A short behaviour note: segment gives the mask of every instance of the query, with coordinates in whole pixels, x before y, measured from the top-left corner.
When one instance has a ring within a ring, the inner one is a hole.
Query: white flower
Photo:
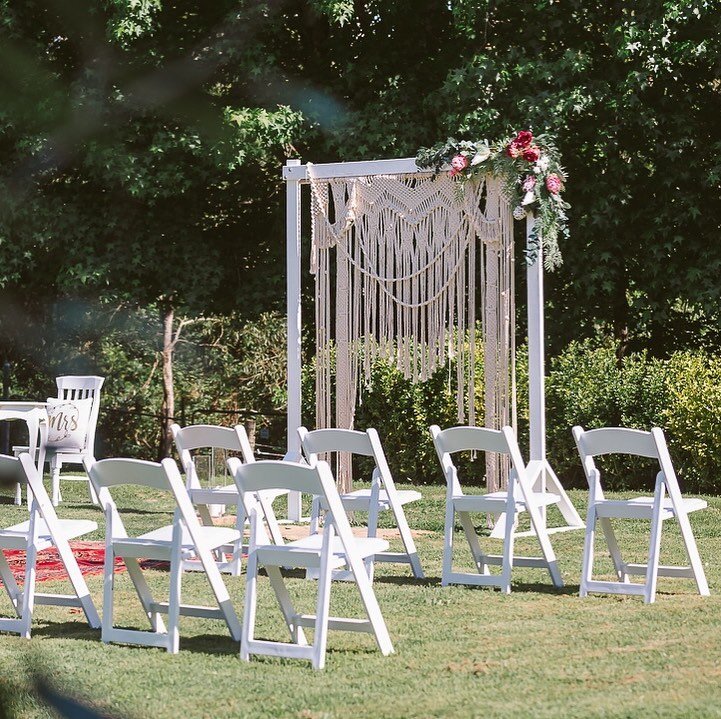
[[[526,210],[520,205],[519,205],[514,208],[513,212],[513,216],[515,220],[521,220],[525,218],[526,214]]]
[[[535,196],[533,191],[528,191],[530,192],[526,192],[524,196],[521,204],[524,206],[531,204],[535,201]]]
[[[539,172],[544,172],[548,170],[549,166],[549,160],[547,156],[543,154],[535,164],[535,166]]]
[[[477,152],[471,161],[471,165],[474,166],[479,164],[483,162],[489,158],[491,153],[489,147],[484,147]]]

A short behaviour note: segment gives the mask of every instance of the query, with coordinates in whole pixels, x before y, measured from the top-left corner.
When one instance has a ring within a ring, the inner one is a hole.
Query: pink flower
[[[459,172],[468,167],[469,163],[468,158],[463,155],[457,154],[451,161],[451,165],[453,169]]]
[[[560,177],[554,173],[550,173],[546,178],[545,185],[546,183],[546,188],[551,194],[556,195],[561,191],[562,187],[562,182]]]
[[[536,146],[531,146],[523,151],[523,157],[526,161],[531,162],[535,162],[539,159],[541,154],[540,149]]]
[[[510,157],[514,159],[518,158],[522,151],[514,142],[510,142],[506,149],[506,154]]]
[[[530,146],[533,140],[533,136],[532,132],[528,131],[518,131],[516,138],[511,142],[521,150],[525,150],[526,148]]]
[[[532,192],[536,184],[536,178],[532,175],[528,175],[525,179],[522,185],[523,192]]]

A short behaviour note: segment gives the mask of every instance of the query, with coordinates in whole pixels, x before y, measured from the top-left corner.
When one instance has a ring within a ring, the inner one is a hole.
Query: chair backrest
[[[237,458],[231,458],[228,462],[248,515],[252,517],[257,510],[258,498],[267,490],[287,490],[318,495],[324,498],[337,533],[343,543],[345,549],[349,551],[353,542],[350,525],[340,499],[333,475],[328,464],[324,461],[320,461],[311,466],[305,464],[275,460],[266,460],[248,464],[241,464]],[[261,522],[257,530],[265,543],[271,543]]]
[[[585,430],[579,426],[574,426],[572,432],[590,488],[597,494],[602,492],[600,484],[600,473],[595,464],[594,457],[610,454],[622,454],[658,460],[660,471],[664,476],[667,488],[672,495],[679,491],[677,480],[663,432],[660,428],[654,428],[650,431],[614,427]]]
[[[109,491],[113,487],[125,485],[140,486],[171,494],[182,518],[188,526],[199,526],[195,512],[175,461],[167,457],[160,463],[134,459],[114,458],[95,461],[84,457],[83,463],[105,513],[113,517],[113,536],[125,536],[125,529],[117,511],[117,507]]]
[[[512,472],[519,474],[525,470],[525,466],[521,456],[514,431],[511,427],[506,426],[499,430],[481,427],[469,426],[452,427],[442,430],[436,424],[429,428],[436,451],[444,473],[449,490],[456,494],[462,493],[457,471],[451,455],[460,452],[471,451],[492,452],[510,456]]]
[[[218,449],[230,452],[240,453],[245,463],[254,462],[255,458],[245,428],[241,425],[229,427],[210,425],[193,425],[181,428],[178,424],[172,424],[171,430],[182,467],[186,477],[186,486],[196,488],[200,486],[194,452],[207,449],[213,450]]]
[[[322,429],[309,431],[304,427],[300,427],[298,431],[303,451],[308,461],[312,463],[318,461],[318,454],[343,452],[371,458],[375,461],[374,480],[378,474],[386,490],[394,491],[394,483],[386,457],[377,431],[373,428],[369,428],[364,432],[355,430],[339,429]]]
[[[318,454],[333,452],[347,452],[353,454],[372,457],[374,453],[370,438],[366,432],[344,429],[321,429],[310,431],[301,426],[298,431],[304,453],[309,461],[317,458]]]
[[[57,376],[56,381],[58,393],[58,398],[63,400],[92,399],[91,409],[88,424],[88,430],[83,453],[90,457],[94,457],[94,444],[100,405],[100,390],[106,378],[98,376],[71,376]]]

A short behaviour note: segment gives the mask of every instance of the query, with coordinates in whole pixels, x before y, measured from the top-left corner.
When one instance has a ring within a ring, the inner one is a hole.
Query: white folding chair
[[[120,642],[165,648],[170,653],[177,653],[179,648],[179,615],[223,619],[235,641],[240,639],[240,625],[218,567],[212,556],[212,551],[239,541],[239,532],[232,527],[201,527],[174,460],[166,459],[160,464],[132,459],[107,459],[92,463],[86,461],[86,468],[105,514],[106,528],[106,543],[104,573],[104,606],[101,638],[103,642]],[[108,489],[120,485],[135,485],[169,493],[173,498],[176,506],[173,523],[135,537],[128,534]],[[113,626],[113,613],[116,557],[122,557],[151,627],[151,631],[120,629]],[[196,557],[202,565],[218,607],[181,604],[182,561],[190,557]],[[169,602],[158,602],[153,599],[139,563],[140,558],[170,562]],[[167,613],[168,623],[167,631],[160,614]]]
[[[370,488],[356,490],[339,495],[346,512],[360,511],[368,512],[368,537],[376,537],[379,512],[392,511],[405,552],[381,552],[374,557],[374,561],[410,564],[413,574],[417,578],[425,578],[412,535],[403,508],[405,504],[422,499],[420,492],[413,490],[397,490],[393,479],[377,431],[371,427],[364,432],[340,429],[323,429],[310,431],[301,426],[298,431],[305,456],[311,464],[318,462],[318,455],[326,453],[343,452],[371,458],[374,462]],[[311,515],[311,533],[317,533],[320,512],[327,510],[318,496],[313,500]]]
[[[541,512],[541,506],[558,502],[561,497],[547,492],[534,492],[512,428],[504,427],[500,430],[477,427],[454,427],[442,431],[435,425],[429,429],[447,482],[445,529],[442,575],[442,586],[454,583],[500,587],[504,593],[510,593],[512,569],[514,565],[548,569],[554,586],[562,588],[563,582]],[[451,454],[464,451],[491,452],[509,455],[511,464],[508,490],[470,496],[464,493]],[[483,554],[470,513],[505,514],[503,555]],[[514,555],[514,531],[520,512],[529,513],[532,530],[540,545],[543,557],[522,557]],[[455,517],[458,513],[478,574],[453,571],[453,546]],[[501,566],[501,574],[490,574],[489,565]]]
[[[197,508],[203,525],[212,526],[213,522],[209,509],[211,504],[237,505],[236,527],[242,536],[245,520],[245,514],[235,483],[214,487],[201,487],[195,458],[200,454],[220,450],[225,453],[232,452],[240,454],[244,463],[254,462],[255,458],[244,427],[240,425],[231,428],[211,425],[193,425],[182,428],[174,423],[171,428],[177,450],[186,478],[186,487],[193,503]],[[220,549],[217,559],[220,570],[238,576],[241,572],[242,540],[235,546]],[[279,525],[272,507],[272,501],[285,492],[278,492],[266,496],[267,501],[263,504],[268,513],[265,519],[273,540],[279,544],[283,543]],[[186,560],[183,565],[187,569],[199,569],[201,565],[195,560]],[[222,461],[222,471],[226,471],[226,464]]]
[[[26,485],[31,499],[29,519],[0,531],[0,550],[23,550],[27,553],[23,589],[18,587],[3,551],[0,551],[0,577],[18,618],[0,618],[0,631],[19,633],[23,638],[30,638],[34,605],[54,605],[83,608],[88,624],[93,628],[100,628],[100,619],[68,541],[97,530],[97,523],[89,520],[75,520],[59,519],[50,500],[32,459],[28,453],[22,453],[19,458],[0,455],[0,477],[4,483],[16,482]],[[71,595],[36,593],[36,575],[37,553],[51,547],[55,547],[63,564],[74,591]]]
[[[688,513],[706,508],[707,502],[699,498],[682,498],[678,483],[662,429],[654,428],[649,432],[622,428],[603,428],[586,431],[577,425],[572,431],[589,485],[589,500],[580,591],[580,596],[585,597],[590,592],[643,595],[646,603],[654,602],[658,576],[694,578],[700,595],[709,596],[708,584],[688,517]],[[600,475],[593,458],[605,454],[622,454],[658,460],[660,470],[656,476],[654,495],[622,500],[605,500]],[[651,528],[647,563],[641,564],[624,562],[611,523],[611,518],[651,520]],[[663,566],[659,564],[660,546],[663,522],[673,518],[677,520],[691,566]],[[594,543],[597,522],[600,523],[615,569],[617,581],[593,581]],[[644,576],[644,583],[631,582],[628,576]]]
[[[249,661],[251,655],[266,655],[310,660],[314,669],[324,668],[328,629],[368,632],[373,635],[382,654],[387,656],[394,650],[363,560],[387,549],[389,543],[379,538],[354,538],[330,469],[324,461],[312,467],[291,462],[265,461],[242,465],[237,458],[230,458],[229,464],[250,519],[250,543],[247,568],[245,608],[240,653],[241,659]],[[263,525],[264,510],[261,506],[263,493],[275,489],[294,490],[323,497],[328,513],[323,533],[280,545],[272,542]],[[261,566],[265,568],[291,635],[292,642],[278,642],[255,639],[258,571]],[[328,616],[332,570],[348,566],[358,587],[367,618],[341,618]],[[299,613],[294,608],[281,573],[281,567],[316,568],[319,573],[318,591],[315,615]],[[302,627],[314,627],[313,645],[308,645]]]
[[[58,399],[70,401],[88,399],[92,400],[85,438],[83,446],[79,448],[69,447],[65,448],[47,447],[45,453],[45,461],[49,463],[51,475],[51,493],[53,506],[57,506],[62,499],[60,488],[60,472],[63,464],[72,464],[83,465],[85,459],[91,460],[95,454],[94,445],[100,405],[100,391],[106,378],[98,376],[77,376],[69,375],[56,377],[56,382],[58,393]],[[98,503],[92,485],[88,482],[90,497],[94,504]],[[13,448],[13,452],[17,457],[20,453],[28,451],[27,447],[18,446]],[[87,481],[84,477],[70,477],[67,479]]]

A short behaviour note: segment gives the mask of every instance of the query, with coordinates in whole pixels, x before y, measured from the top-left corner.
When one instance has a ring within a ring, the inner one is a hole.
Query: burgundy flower
[[[526,161],[531,162],[536,162],[540,158],[541,152],[538,146],[533,145],[529,147],[523,151],[523,157]]]
[[[516,138],[512,141],[519,149],[524,150],[530,146],[533,140],[533,136],[532,132],[528,131],[518,131]]]

